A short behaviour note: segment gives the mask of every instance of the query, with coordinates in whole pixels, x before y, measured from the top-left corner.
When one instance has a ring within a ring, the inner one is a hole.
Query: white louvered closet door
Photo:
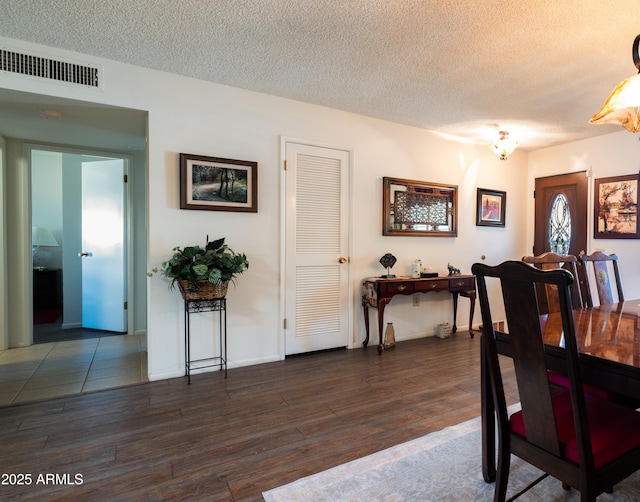
[[[285,197],[285,286],[285,354],[289,355],[347,346],[350,306],[348,245],[349,227],[349,155],[347,151],[287,142],[286,146]]]

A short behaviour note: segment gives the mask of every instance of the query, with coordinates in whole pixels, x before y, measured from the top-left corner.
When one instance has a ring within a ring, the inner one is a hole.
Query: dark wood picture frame
[[[505,227],[506,209],[506,192],[498,190],[478,188],[477,193],[476,226]]]
[[[257,212],[258,208],[257,203],[257,162],[213,157],[180,153],[180,209],[245,212]]]
[[[454,185],[449,185],[397,178],[383,177],[382,234],[388,236],[419,236],[456,237],[458,222],[457,207],[458,187]]]
[[[640,239],[640,232],[637,217],[638,189],[640,185],[640,174],[626,175],[595,179],[594,184],[594,239]]]

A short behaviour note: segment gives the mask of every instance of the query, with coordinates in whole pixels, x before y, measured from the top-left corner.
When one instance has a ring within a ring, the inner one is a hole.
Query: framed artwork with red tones
[[[476,226],[505,227],[506,203],[506,191],[477,188],[477,211]]]

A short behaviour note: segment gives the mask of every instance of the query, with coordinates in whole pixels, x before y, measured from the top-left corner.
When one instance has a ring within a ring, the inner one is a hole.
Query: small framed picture
[[[628,175],[595,179],[594,184],[594,227],[594,238],[625,239],[640,239],[637,217],[638,190],[640,174]]]
[[[477,214],[476,225],[480,226],[505,227],[506,202],[506,191],[477,188]]]
[[[180,153],[180,209],[244,212],[257,212],[257,162],[195,155]]]

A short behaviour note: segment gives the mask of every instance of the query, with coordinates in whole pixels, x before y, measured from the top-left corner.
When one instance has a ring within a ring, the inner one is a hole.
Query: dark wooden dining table
[[[608,304],[586,309],[574,309],[573,314],[584,381],[615,392],[633,399],[640,399],[640,298],[619,303]],[[486,482],[495,482],[496,471],[495,432],[495,410],[486,370],[484,344],[481,342],[481,389],[482,411],[482,461],[483,476]],[[563,335],[559,313],[541,315],[541,326],[549,365],[551,369],[562,372],[564,367]],[[508,334],[496,331],[498,353],[510,357],[511,352]]]

